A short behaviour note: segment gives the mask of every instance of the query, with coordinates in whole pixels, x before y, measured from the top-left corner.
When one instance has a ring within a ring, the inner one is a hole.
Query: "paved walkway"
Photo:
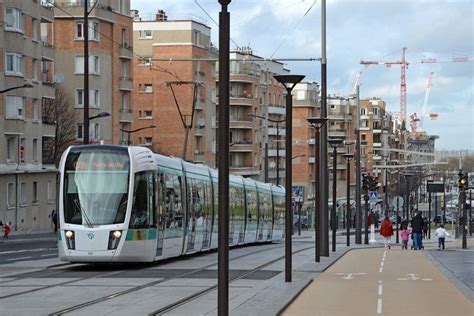
[[[380,248],[351,250],[326,271],[317,277],[313,281],[292,303],[282,314],[287,315],[397,315],[474,315],[474,303],[470,301],[468,293],[463,293],[455,283],[460,281],[453,272],[454,278],[449,278],[431,262],[426,253],[434,257],[439,253],[445,257],[449,253],[458,253],[470,251],[458,249],[461,241],[457,240],[447,244],[450,250],[445,252],[437,251],[435,244],[427,244],[424,251],[401,250],[398,245],[389,250],[385,250]],[[465,266],[451,267],[456,271],[465,271],[474,266],[472,263]]]

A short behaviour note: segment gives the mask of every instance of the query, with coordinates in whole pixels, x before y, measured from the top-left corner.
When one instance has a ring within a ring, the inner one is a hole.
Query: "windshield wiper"
[[[74,199],[74,202],[76,206],[79,210],[81,214],[82,217],[86,223],[89,228],[93,228],[93,226],[85,211],[82,207],[80,203],[77,199]]]

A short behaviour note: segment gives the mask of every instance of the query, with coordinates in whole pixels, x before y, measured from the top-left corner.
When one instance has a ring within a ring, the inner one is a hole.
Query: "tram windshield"
[[[130,163],[127,151],[109,150],[74,150],[74,147],[69,153],[66,161],[64,173],[64,217],[66,223],[86,225],[90,227],[94,225],[104,225],[124,222],[127,208],[128,190]]]

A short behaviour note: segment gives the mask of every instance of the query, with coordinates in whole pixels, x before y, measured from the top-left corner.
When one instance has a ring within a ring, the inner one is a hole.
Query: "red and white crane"
[[[422,108],[422,109],[419,117],[416,112],[411,115],[410,116],[410,125],[412,132],[417,132],[418,128],[422,129],[424,119],[429,117],[432,121],[433,120],[437,119],[438,115],[435,113],[428,113],[428,101],[432,85],[432,78],[434,73],[430,72],[427,82],[425,95]]]
[[[371,65],[385,65],[386,67],[390,67],[393,65],[401,65],[400,86],[400,112],[399,116],[402,121],[407,121],[406,100],[407,87],[406,80],[406,71],[409,64],[417,64],[440,63],[449,63],[470,62],[474,61],[474,57],[470,56],[466,56],[454,57],[446,59],[429,58],[421,59],[417,61],[409,63],[406,59],[406,54],[407,48],[403,46],[401,60],[395,61],[367,61],[361,60],[361,64],[367,67]]]

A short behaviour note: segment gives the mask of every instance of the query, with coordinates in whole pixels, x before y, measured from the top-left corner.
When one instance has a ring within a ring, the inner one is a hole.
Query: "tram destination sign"
[[[439,181],[428,181],[426,186],[427,192],[435,193],[438,192],[444,192],[444,183]]]

